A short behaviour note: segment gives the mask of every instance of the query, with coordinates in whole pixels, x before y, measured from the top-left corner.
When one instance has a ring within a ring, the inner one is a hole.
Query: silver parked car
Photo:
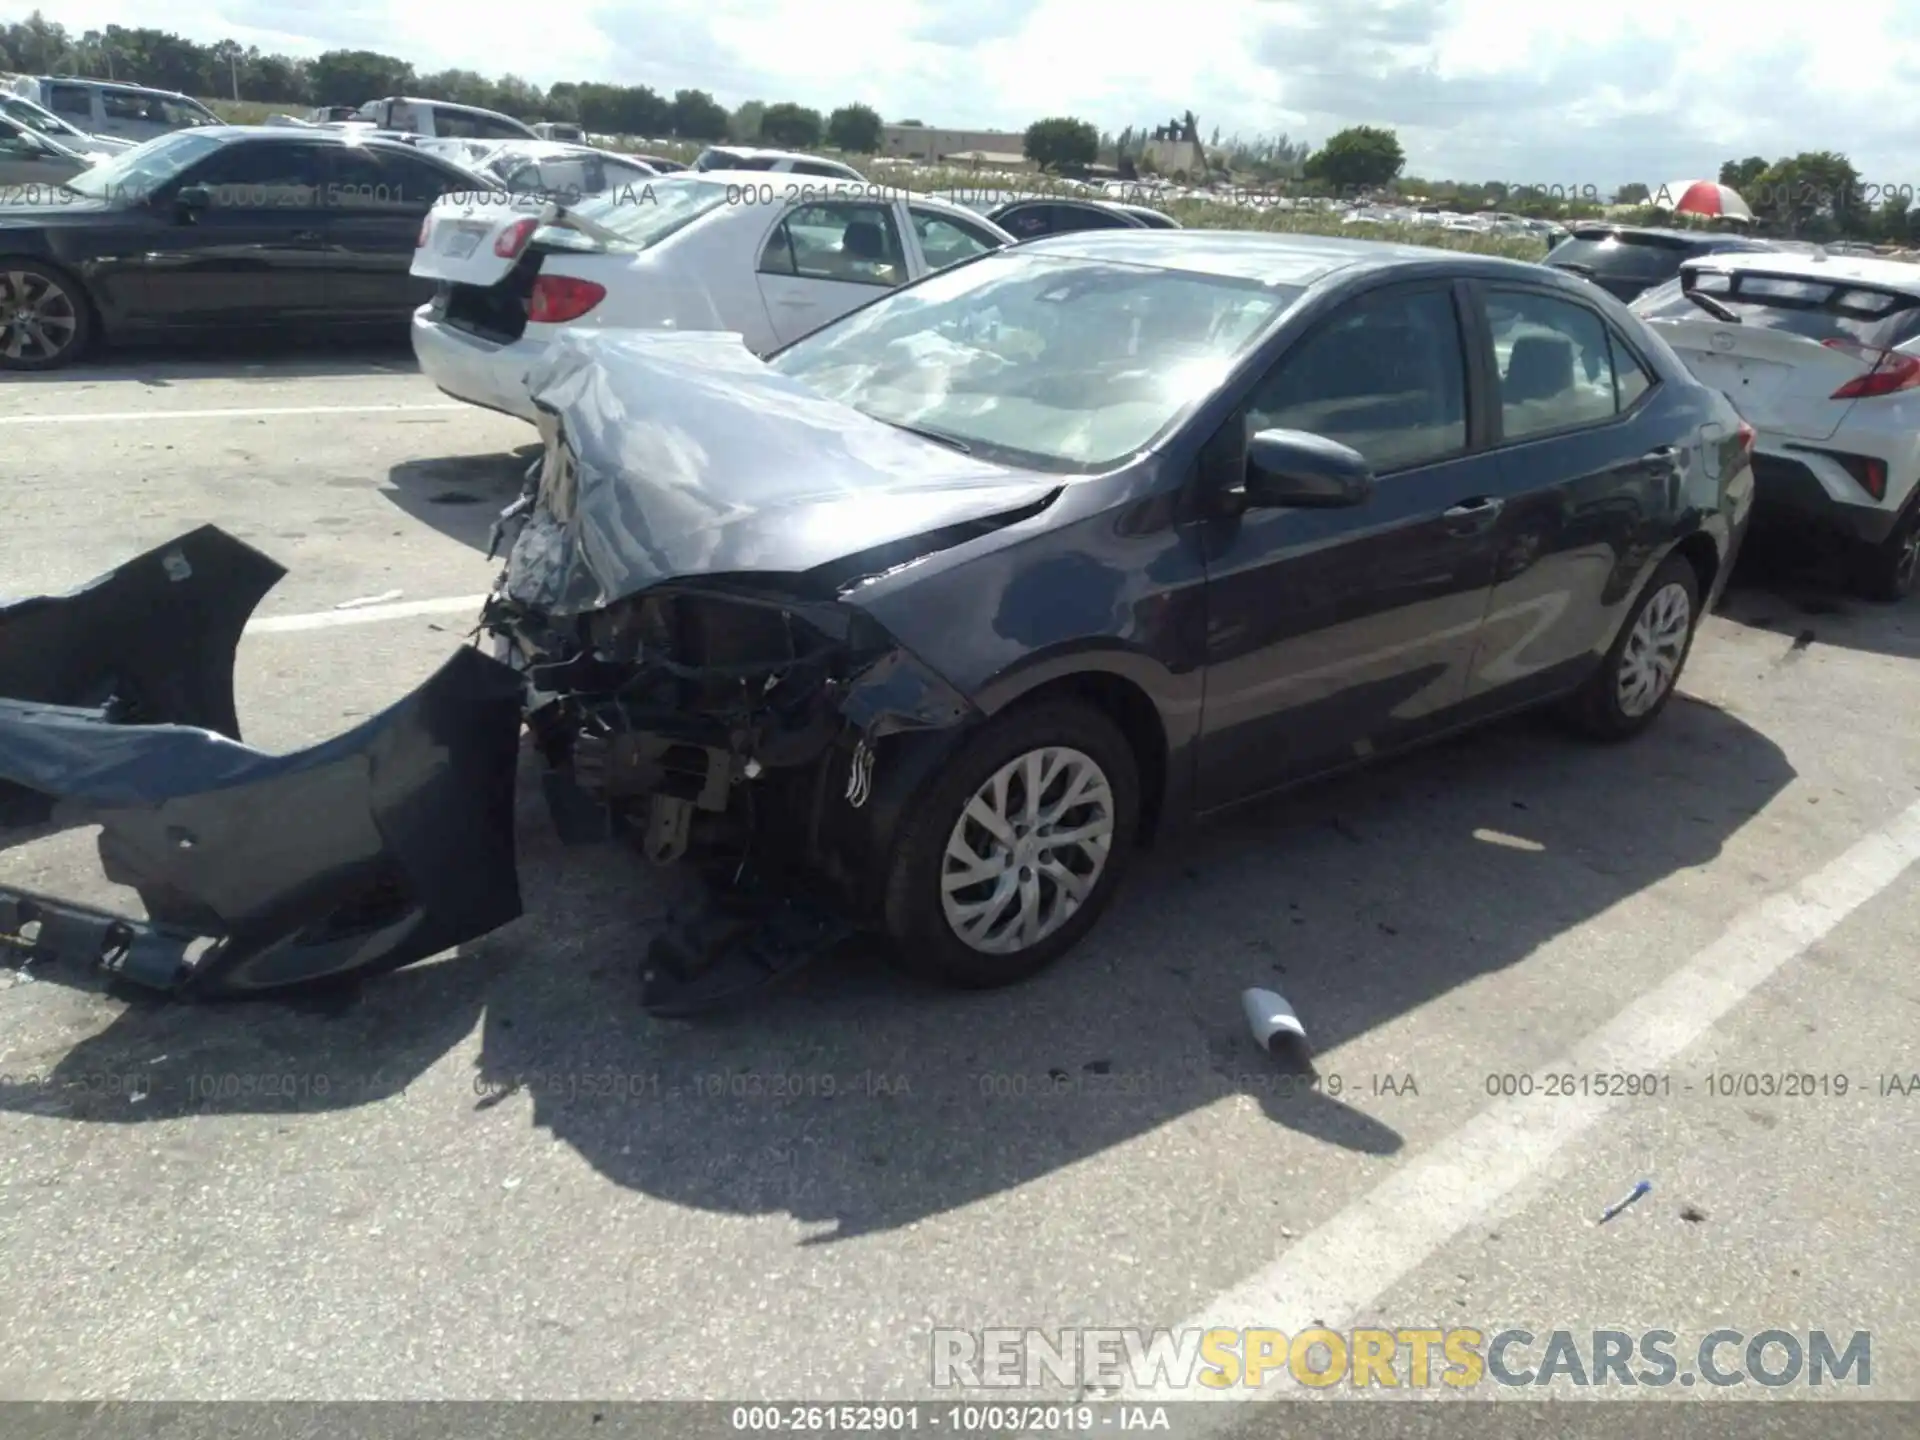
[[[139,142],[185,128],[223,124],[219,117],[198,101],[181,94],[136,85],[71,77],[21,76],[13,82],[13,91],[89,134]]]
[[[91,167],[93,161],[66,148],[49,137],[10,118],[0,114],[0,199],[10,199],[18,194],[25,203],[32,203],[32,192],[39,187],[59,187],[73,176]]]
[[[51,139],[56,143],[79,154],[109,156],[131,148],[135,142],[92,134],[65,120],[24,96],[0,92],[0,114]]]

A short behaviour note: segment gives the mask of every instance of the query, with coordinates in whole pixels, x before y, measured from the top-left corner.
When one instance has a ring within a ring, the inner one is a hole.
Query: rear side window
[[[1607,326],[1598,314],[1582,305],[1537,292],[1488,288],[1486,302],[1498,374],[1504,439],[1513,441],[1610,421],[1621,409],[1615,378],[1614,345]]]
[[[777,226],[763,250],[759,268],[765,273],[888,287],[902,283],[908,278],[901,238],[890,206],[865,203],[831,202],[797,207]]]
[[[1881,349],[1893,349],[1920,335],[1920,297],[1841,280],[1829,281],[1746,270],[1729,272],[1705,265],[1689,266],[1673,289],[1669,307],[1682,307],[1692,317],[1706,314],[1685,297],[1689,290],[1710,297],[1737,315],[1742,324],[1790,333],[1821,342],[1839,340]]]
[[[55,84],[48,87],[47,108],[62,117],[82,124],[82,128],[93,120],[92,92],[88,87],[73,85]]]
[[[1056,206],[1037,204],[1017,206],[1009,210],[999,217],[997,223],[1017,239],[1022,240],[1054,233],[1055,229],[1054,217]]]
[[[1643,281],[1651,285],[1672,277],[1691,251],[1684,241],[1634,233],[1617,234],[1608,232],[1600,235],[1576,235],[1562,242],[1545,258],[1548,264],[1611,279]]]

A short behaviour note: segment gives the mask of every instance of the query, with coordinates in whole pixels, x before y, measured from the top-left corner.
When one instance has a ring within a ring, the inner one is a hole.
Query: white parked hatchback
[[[412,274],[439,282],[435,298],[414,314],[413,347],[424,372],[445,394],[533,422],[525,376],[553,338],[567,326],[735,332],[755,354],[769,352],[911,280],[1013,242],[1013,237],[972,210],[934,197],[881,190],[869,184],[752,172],[711,172],[664,177],[562,206],[494,192],[443,196],[422,226]]]
[[[1858,547],[1854,577],[1865,594],[1885,601],[1911,594],[1920,568],[1920,266],[1875,258],[1758,251],[1714,253],[1685,261],[1678,277],[1637,297],[1631,307],[1671,344],[1697,378],[1727,394],[1755,430],[1755,526],[1812,525],[1837,533]]]

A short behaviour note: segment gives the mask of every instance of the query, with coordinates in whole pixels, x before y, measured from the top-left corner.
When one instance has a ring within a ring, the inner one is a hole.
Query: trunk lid
[[[1840,264],[1790,272],[1701,258],[1684,266],[1678,279],[1635,305],[1635,310],[1675,349],[1697,379],[1726,393],[1747,420],[1765,434],[1822,442],[1839,431],[1858,399],[1835,395],[1887,363],[1886,353],[1912,343],[1920,320],[1920,295],[1882,287],[1849,272]]]
[[[506,591],[515,602],[556,617],[599,610],[660,582],[705,575],[795,575],[914,536],[985,522],[1046,501],[1062,487],[1060,478],[986,462],[863,414],[780,374],[746,350],[739,335],[716,332],[584,330],[560,333],[527,378],[547,447],[536,502],[513,546]]]
[[[509,276],[522,256],[536,243],[572,251],[599,251],[620,246],[620,236],[570,213],[562,206],[532,195],[514,196],[504,191],[477,191],[443,196],[429,212],[410,270],[416,276],[437,281],[483,287],[497,285]]]

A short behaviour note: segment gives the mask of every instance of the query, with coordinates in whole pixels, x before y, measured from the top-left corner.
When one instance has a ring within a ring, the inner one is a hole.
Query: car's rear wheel
[[[1565,715],[1579,730],[1595,739],[1618,740],[1633,736],[1652,724],[1676,690],[1698,623],[1700,604],[1699,578],[1692,564],[1682,556],[1671,556],[1658,568],[1627,618],[1604,661],[1566,706]]]
[[[33,371],[59,368],[83,354],[91,332],[91,315],[85,296],[76,282],[58,270],[30,261],[0,260],[0,370]]]
[[[901,965],[928,978],[964,988],[987,988],[1015,983],[1037,973],[1073,946],[1092,927],[1118,887],[1135,841],[1139,810],[1138,764],[1126,737],[1105,715],[1078,701],[1043,701],[1004,715],[978,732],[936,778],[908,816],[888,877],[885,923]]]
[[[1891,532],[1880,544],[1866,549],[1856,574],[1859,588],[1867,598],[1883,602],[1896,602],[1912,594],[1920,574],[1920,505],[1910,504]]]

